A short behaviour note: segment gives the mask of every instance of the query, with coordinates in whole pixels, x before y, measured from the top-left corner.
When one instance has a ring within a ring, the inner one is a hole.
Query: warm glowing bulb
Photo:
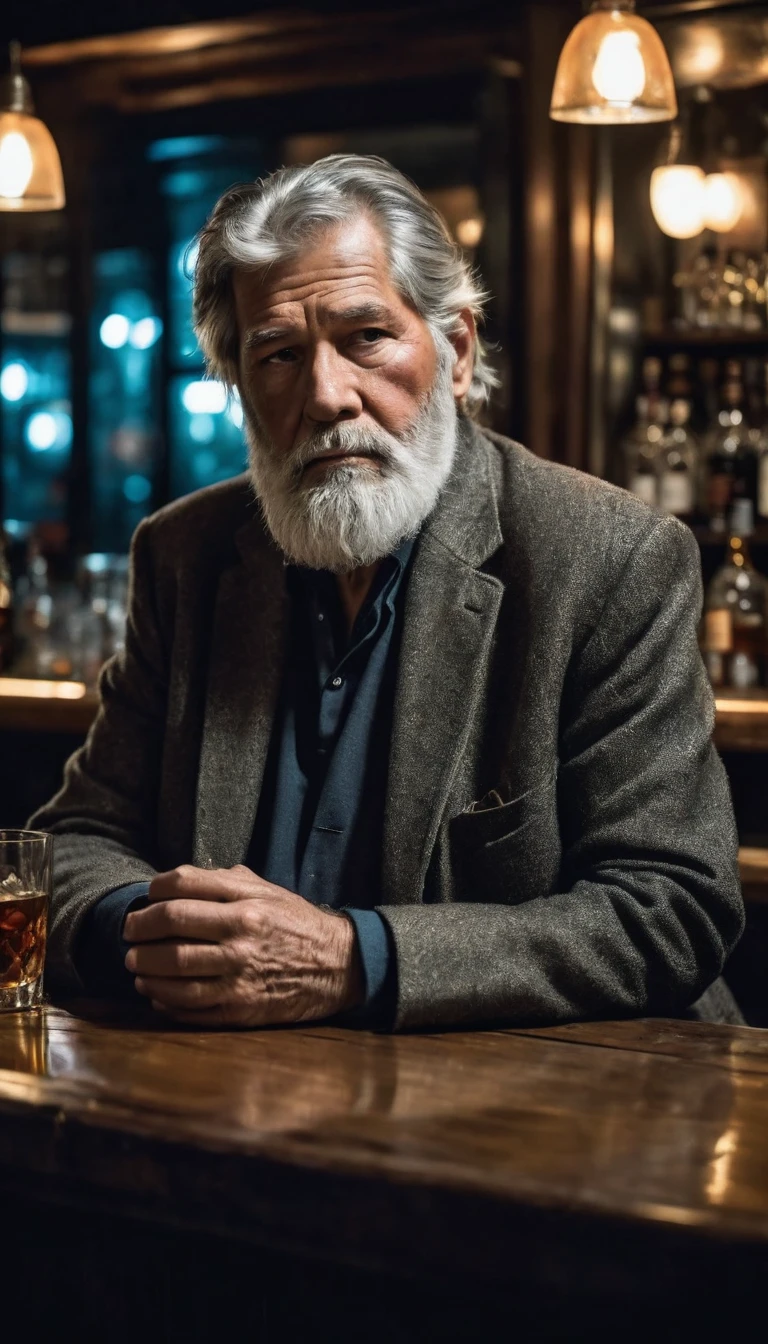
[[[11,199],[16,199],[23,196],[31,180],[34,168],[33,157],[26,137],[18,131],[9,131],[0,141],[0,196]]]
[[[694,165],[671,165],[654,169],[651,180],[651,204],[654,217],[661,230],[669,236],[679,239],[690,239],[702,232],[704,225],[704,172]]]
[[[704,196],[704,221],[706,226],[718,232],[727,233],[737,226],[743,212],[743,200],[739,179],[733,173],[713,173],[706,177],[703,190]]]
[[[636,31],[616,31],[607,33],[601,43],[592,73],[593,83],[600,96],[608,102],[629,105],[641,96],[646,86],[646,68],[640,48],[640,39]]]

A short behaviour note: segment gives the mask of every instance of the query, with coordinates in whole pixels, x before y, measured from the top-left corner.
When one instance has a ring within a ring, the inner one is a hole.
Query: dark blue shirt
[[[288,655],[248,862],[259,875],[316,903],[343,909],[355,923],[365,980],[365,1006],[361,1017],[373,1023],[386,1021],[394,1006],[395,980],[394,954],[387,926],[373,908],[380,900],[381,849],[397,663],[408,567],[414,544],[411,540],[381,564],[350,635],[333,575],[290,567],[287,571],[291,610]],[[129,947],[121,938],[126,913],[146,900],[147,884],[135,884],[108,894],[89,915],[79,943],[78,968],[85,982],[94,989],[132,988],[132,979],[121,964]]]

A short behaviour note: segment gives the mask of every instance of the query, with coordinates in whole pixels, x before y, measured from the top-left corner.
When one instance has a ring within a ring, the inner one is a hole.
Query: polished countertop
[[[510,1238],[534,1248],[541,1238],[577,1267],[582,1245],[600,1239],[604,1256],[636,1255],[665,1239],[689,1257],[699,1248],[749,1247],[768,1263],[768,1032],[659,1019],[518,1030],[387,1036],[326,1025],[240,1032],[172,1028],[151,1013],[92,1003],[0,1015],[0,1188],[10,1182],[43,1194],[59,1187],[69,1199],[106,1198],[134,1216],[181,1219],[185,1224],[299,1250],[326,1240],[340,1256],[395,1269],[401,1260],[503,1277]]]
[[[77,681],[46,681],[0,674],[0,731],[43,732],[61,732],[85,735],[98,710],[98,695],[95,689]],[[755,688],[746,691],[718,690],[716,694],[716,722],[714,740],[720,751],[768,751],[768,688]]]

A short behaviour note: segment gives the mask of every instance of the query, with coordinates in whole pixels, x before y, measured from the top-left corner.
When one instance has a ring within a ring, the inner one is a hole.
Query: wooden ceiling
[[[83,39],[24,49],[23,62],[34,78],[65,87],[81,107],[109,107],[124,113],[157,112],[214,102],[341,85],[374,83],[392,79],[454,74],[480,69],[495,59],[506,62],[506,74],[514,74],[517,44],[508,3],[486,3],[472,14],[466,3],[447,3],[436,9],[434,4],[413,5],[405,9],[367,10],[352,14],[284,11]]]

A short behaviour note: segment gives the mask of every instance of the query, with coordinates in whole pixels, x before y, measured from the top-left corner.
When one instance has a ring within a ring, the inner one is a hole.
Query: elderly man
[[[101,675],[101,709],[84,748],[69,761],[63,790],[33,820],[57,836],[49,966],[68,987],[145,995],[158,1010],[187,1023],[253,1026],[332,1017],[397,1029],[497,1022],[546,1023],[601,1016],[686,1013],[739,1020],[719,973],[743,926],[728,783],[711,743],[712,703],[696,641],[701,581],[692,534],[618,489],[530,454],[472,422],[494,381],[476,332],[484,297],[436,212],[401,174],[379,159],[337,155],[228,192],[201,233],[196,273],[196,329],[211,372],[240,393],[249,445],[249,474],[173,503],[140,526],[135,537],[126,649]]]

